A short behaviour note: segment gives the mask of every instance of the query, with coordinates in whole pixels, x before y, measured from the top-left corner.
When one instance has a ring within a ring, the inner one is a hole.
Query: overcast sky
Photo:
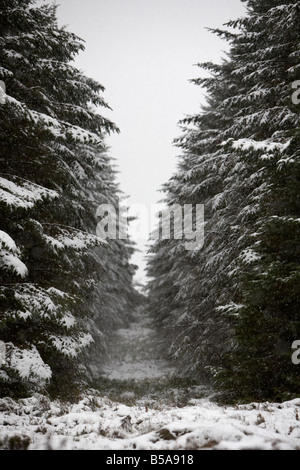
[[[173,139],[181,134],[177,122],[186,115],[198,112],[204,100],[203,91],[188,81],[199,76],[200,70],[194,64],[207,61],[219,61],[227,47],[226,43],[211,33],[206,28],[220,27],[229,20],[241,16],[245,10],[244,4],[238,0],[59,0],[58,21],[86,41],[86,49],[76,58],[76,66],[106,87],[104,97],[113,110],[102,112],[120,127],[121,133],[110,137],[107,142],[110,147],[110,153],[117,161],[121,189],[129,196],[129,204],[145,204],[150,211],[150,205],[158,202],[162,196],[159,190],[176,169],[176,156],[181,152],[173,144]],[[144,242],[137,240],[141,253],[135,255],[134,260],[140,267],[138,278],[144,281]]]

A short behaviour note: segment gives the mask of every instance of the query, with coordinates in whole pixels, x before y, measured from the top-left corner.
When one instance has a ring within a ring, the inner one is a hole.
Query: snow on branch
[[[76,358],[84,349],[91,345],[94,341],[92,337],[89,333],[80,333],[74,337],[53,335],[49,339],[58,352],[64,355],[72,358]]]
[[[30,109],[23,103],[8,95],[6,95],[6,102],[16,106],[21,113],[26,115],[36,124],[40,124],[44,125],[51,134],[56,138],[68,139],[72,139],[76,141],[84,144],[89,143],[102,147],[102,139],[96,134],[80,127],[67,122],[61,121],[43,113],[35,111]]]
[[[106,241],[95,235],[75,229],[76,228],[58,225],[48,224],[43,224],[43,227],[50,233],[44,235],[44,239],[46,240],[48,244],[52,246],[54,250],[60,251],[68,248],[77,251],[82,251],[94,246],[107,245]]]
[[[54,191],[43,187],[36,184],[15,176],[5,175],[8,178],[0,177],[0,202],[12,208],[16,208],[29,209],[33,208],[35,204],[43,200],[51,199],[52,200],[60,196],[56,191]]]
[[[44,289],[33,284],[27,284],[14,284],[13,290],[8,287],[2,287],[0,290],[0,295],[3,297],[11,296],[13,294],[17,307],[10,311],[7,311],[3,320],[8,317],[26,320],[34,316],[38,318],[51,320],[58,324],[64,325],[68,328],[74,325],[75,320],[71,313],[67,309],[66,304],[70,305],[76,303],[76,298],[54,288]]]
[[[13,239],[5,232],[0,230],[0,267],[5,271],[13,272],[15,274],[21,277],[21,278],[25,278],[28,274],[28,270],[25,264],[21,261],[20,256],[20,251],[17,247]]]
[[[216,307],[216,311],[221,313],[221,315],[230,316],[238,316],[240,311],[244,306],[243,304],[237,304],[233,302],[230,302],[229,304],[221,306]]]
[[[10,343],[5,345],[8,352],[8,366],[12,369],[16,371],[23,380],[27,380],[34,383],[41,384],[45,383],[51,379],[52,373],[50,367],[46,364],[44,362],[35,346],[32,346],[31,349],[20,349],[12,344]]]
[[[247,248],[249,249],[244,250],[239,257],[240,260],[245,264],[251,264],[256,262],[260,260],[261,258],[261,256],[251,248]]]
[[[261,151],[269,153],[278,152],[282,153],[286,151],[290,144],[291,140],[289,140],[285,143],[276,142],[272,142],[268,140],[262,141],[257,141],[252,139],[245,138],[239,139],[235,141],[232,139],[222,142],[223,147],[230,145],[233,150],[249,151]]]

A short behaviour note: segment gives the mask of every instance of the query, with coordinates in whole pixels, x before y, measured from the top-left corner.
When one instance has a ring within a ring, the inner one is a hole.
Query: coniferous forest
[[[72,65],[72,59],[83,47],[82,41],[74,35],[58,27],[56,19],[56,7],[48,5],[37,8],[31,0],[8,0],[1,3],[1,77],[6,86],[7,98],[0,108],[1,118],[1,315],[0,331],[9,357],[1,373],[2,393],[23,393],[27,389],[38,389],[50,383],[50,389],[69,387],[93,373],[111,330],[124,323],[138,298],[132,284],[134,268],[129,261],[133,249],[130,242],[116,241],[105,245],[96,235],[96,211],[99,204],[108,202],[117,205],[120,191],[115,182],[115,167],[106,151],[105,136],[111,132],[119,132],[115,124],[102,117],[98,110],[108,106],[102,97],[103,86],[84,75]]]
[[[181,122],[183,136],[176,141],[182,152],[177,173],[164,185],[168,204],[196,204],[200,200],[205,206],[205,244],[199,250],[185,251],[184,242],[162,240],[156,244],[149,262],[149,273],[152,278],[149,297],[150,308],[160,331],[167,331],[168,349],[180,369],[220,387],[230,397],[268,399],[287,397],[299,392],[300,373],[291,360],[291,345],[300,333],[299,280],[300,231],[299,226],[300,181],[299,164],[299,103],[293,102],[293,84],[299,77],[300,5],[298,1],[247,1],[248,16],[228,24],[226,28],[212,31],[230,43],[230,52],[221,65],[210,63],[198,64],[203,69],[209,72],[209,77],[192,80],[194,84],[206,88],[207,104],[199,114],[188,117]]]
[[[135,449],[147,449],[160,438],[166,445],[179,445],[178,436],[182,437],[181,449],[215,448],[223,442],[212,432],[207,439],[194,434],[184,441],[180,432],[153,414],[153,424],[140,429],[151,411],[180,404],[191,420],[204,399],[220,408],[217,421],[233,419],[223,404],[247,407],[249,403],[278,403],[273,410],[266,407],[263,418],[259,405],[241,409],[255,414],[258,429],[263,423],[271,435],[267,438],[261,436],[262,448],[274,439],[270,415],[283,409],[291,413],[288,430],[275,431],[284,437],[271,448],[299,447],[300,332],[300,0],[241,0],[246,8],[246,15],[210,31],[227,45],[228,51],[220,62],[198,63],[199,78],[191,79],[191,85],[205,91],[205,102],[197,114],[184,117],[179,123],[180,135],[174,141],[179,153],[176,171],[163,186],[165,208],[204,205],[204,242],[187,251],[185,237],[177,238],[175,228],[168,239],[156,239],[147,253],[147,283],[142,294],[133,280],[137,268],[132,261],[136,246],[133,239],[103,239],[96,234],[98,205],[109,204],[117,209],[123,194],[117,179],[118,165],[107,143],[110,135],[119,132],[118,126],[104,115],[110,107],[105,98],[104,86],[77,68],[73,62],[84,49],[84,41],[57,22],[57,5],[33,0],[2,0],[0,7],[0,79],[5,88],[1,96],[0,159],[0,347],[2,354],[0,368],[0,410],[4,416],[15,407],[15,414],[21,417],[23,406],[32,407],[32,415],[41,406],[54,416],[53,399],[83,404],[81,410],[93,430],[93,414],[102,411],[103,427],[93,434],[114,440],[150,433],[158,439],[135,441]],[[43,448],[35,434],[19,435],[17,443],[0,429],[0,447],[12,449],[33,446]],[[127,417],[118,414],[118,432],[111,425],[113,418],[108,413],[107,399],[128,405]],[[116,354],[123,357],[109,378],[102,377],[105,366]],[[93,438],[96,448],[106,445]],[[160,366],[162,376],[153,374]],[[153,375],[146,376],[148,364]],[[167,363],[172,375],[165,373]],[[131,355],[135,361],[130,370]],[[91,440],[81,446],[91,446]]]

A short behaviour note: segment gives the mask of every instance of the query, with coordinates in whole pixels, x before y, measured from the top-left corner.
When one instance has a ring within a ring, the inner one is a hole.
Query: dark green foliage
[[[291,360],[291,343],[300,337],[299,306],[299,107],[292,103],[292,82],[299,78],[300,1],[247,1],[248,13],[246,17],[229,23],[230,31],[214,30],[217,34],[229,41],[231,46],[228,58],[219,65],[203,64],[203,69],[211,73],[211,77],[194,80],[195,84],[206,87],[208,105],[197,115],[184,120],[184,135],[177,142],[184,152],[180,160],[177,174],[165,186],[167,204],[205,204],[205,243],[203,249],[187,252],[180,241],[157,242],[149,261],[149,273],[153,278],[150,284],[150,308],[157,319],[159,326],[164,325],[168,348],[180,370],[214,384],[232,398],[267,399],[287,397],[299,390],[299,371]]]
[[[73,34],[58,26],[56,18],[56,7],[52,5],[37,6],[34,0],[2,1],[0,9],[0,79],[5,81],[7,96],[4,104],[0,105],[1,132],[0,187],[1,230],[0,235],[0,295],[1,301],[0,338],[7,346],[7,360],[1,371],[1,380],[6,389],[19,383],[21,389],[39,389],[50,383],[51,391],[68,393],[73,382],[76,386],[84,376],[86,381],[90,374],[89,367],[97,357],[97,368],[108,336],[117,324],[124,322],[138,297],[132,285],[134,267],[129,263],[133,248],[130,241],[114,241],[104,244],[96,235],[96,208],[103,202],[118,206],[120,193],[115,180],[115,170],[104,143],[107,132],[119,131],[113,123],[98,113],[97,109],[108,106],[102,98],[103,86],[86,76],[70,63],[77,53],[84,49],[82,41]]]

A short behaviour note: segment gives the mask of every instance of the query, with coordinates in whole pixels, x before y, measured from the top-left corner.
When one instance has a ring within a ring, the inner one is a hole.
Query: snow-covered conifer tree
[[[71,63],[78,52],[83,49],[83,42],[73,34],[58,26],[56,18],[56,7],[47,5],[37,6],[33,0],[4,0],[1,4],[1,27],[0,78],[5,83],[7,95],[0,106],[1,126],[0,192],[1,222],[0,242],[1,300],[0,338],[6,343],[6,363],[1,369],[1,383],[5,390],[15,390],[13,386],[38,389],[50,383],[53,390],[69,386],[84,368],[79,356],[85,351],[85,363],[89,362],[86,356],[89,347],[97,345],[98,357],[106,335],[128,310],[130,304],[135,298],[132,280],[133,269],[128,262],[133,249],[128,242],[106,243],[96,236],[96,209],[101,202],[118,202],[119,192],[115,182],[115,173],[104,143],[106,133],[118,130],[116,126],[98,112],[99,107],[108,107],[101,95],[104,87],[87,77]],[[110,297],[114,297],[115,304],[112,308]],[[100,302],[96,311],[95,301]]]
[[[299,172],[298,140],[299,114],[292,100],[292,83],[296,80],[299,69],[299,1],[247,1],[248,11],[247,17],[229,23],[226,30],[213,31],[230,42],[230,52],[220,65],[202,63],[202,68],[211,72],[211,77],[193,81],[207,89],[207,104],[198,115],[185,119],[184,136],[176,142],[183,150],[177,174],[165,185],[167,204],[205,204],[205,243],[201,250],[186,251],[181,240],[161,241],[155,245],[149,264],[150,284],[150,307],[158,319],[171,334],[165,336],[173,341],[167,344],[180,370],[203,378],[217,379],[217,383],[242,395],[273,396],[279,391],[295,391],[297,372],[291,361],[290,346],[299,331],[297,276],[299,272],[297,241],[299,231],[297,223]]]

